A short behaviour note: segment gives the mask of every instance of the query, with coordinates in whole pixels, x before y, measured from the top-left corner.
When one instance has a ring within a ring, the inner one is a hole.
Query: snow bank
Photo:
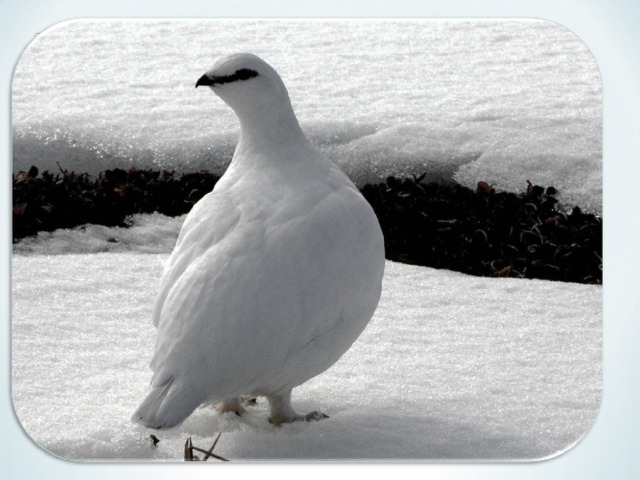
[[[135,214],[128,218],[128,227],[111,227],[100,225],[88,224],[70,229],[57,229],[51,232],[40,231],[37,235],[24,238],[12,246],[14,253],[43,255],[112,252],[122,252],[135,251],[141,253],[164,253],[171,252],[177,240],[185,216],[175,217],[170,217],[156,213],[150,214]]]
[[[129,417],[146,390],[151,373],[148,367],[155,340],[150,314],[165,254],[122,253],[13,256],[12,393],[16,412],[27,433],[46,450],[60,457],[77,460],[181,460],[185,438],[192,435],[194,445],[208,448],[217,431],[223,433],[215,452],[231,460],[274,459],[535,459],[555,455],[575,443],[588,430],[597,413],[601,392],[601,350],[602,310],[601,287],[514,279],[488,279],[388,262],[380,305],[369,327],[342,359],[330,370],[294,390],[294,406],[301,411],[320,409],[331,417],[325,421],[274,427],[267,422],[267,405],[264,398],[242,418],[229,414],[219,415],[208,408],[198,410],[181,426],[168,432],[154,432],[129,423]],[[151,432],[161,438],[157,448],[152,447]]]
[[[261,21],[93,20],[81,19],[48,29],[29,45],[16,66],[12,87],[13,171],[27,170],[34,164],[42,170],[58,171],[57,163],[69,170],[94,174],[106,169],[136,167],[191,172],[206,169],[219,173],[228,165],[236,142],[238,123],[232,111],[209,93],[193,89],[196,80],[219,56],[236,51],[254,52],[276,67],[288,88],[297,115],[308,135],[360,186],[394,176],[428,173],[427,180],[455,179],[473,188],[480,179],[517,192],[526,181],[559,188],[568,204],[602,212],[602,86],[597,64],[585,45],[573,33],[555,23],[535,20],[441,21]],[[47,83],[40,81],[42,71],[47,71]]]

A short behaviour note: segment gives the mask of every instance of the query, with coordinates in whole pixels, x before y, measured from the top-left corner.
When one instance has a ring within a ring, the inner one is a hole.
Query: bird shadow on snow
[[[175,432],[165,432],[173,437],[177,435],[183,443],[187,437],[192,437],[194,444],[207,449],[219,431],[223,433],[215,451],[232,461],[279,460],[285,461],[308,460],[381,460],[418,461],[441,460],[506,460],[537,459],[553,453],[546,451],[539,441],[503,434],[486,426],[464,424],[453,418],[419,415],[408,415],[391,407],[380,409],[387,412],[345,409],[329,411],[330,418],[317,422],[301,422],[275,427],[267,422],[268,414],[266,406],[259,406],[241,417],[228,413],[219,415],[211,411],[195,415]]]

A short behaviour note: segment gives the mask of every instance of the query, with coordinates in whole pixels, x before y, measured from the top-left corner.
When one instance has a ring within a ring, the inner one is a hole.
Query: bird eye
[[[230,75],[207,77],[206,74],[197,82],[196,87],[200,85],[207,85],[211,86],[218,85],[235,82],[241,80],[247,80],[251,78],[255,77],[259,75],[255,70],[247,69],[240,69]]]
[[[249,69],[239,69],[241,70],[237,70],[233,76],[238,80],[246,80],[255,77],[259,75],[256,71]]]

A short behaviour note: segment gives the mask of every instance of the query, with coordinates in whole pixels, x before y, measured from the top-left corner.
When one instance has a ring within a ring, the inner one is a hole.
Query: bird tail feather
[[[172,388],[173,384],[173,379],[172,378],[160,385],[152,386],[151,390],[133,414],[131,418],[132,421],[153,429],[167,429],[172,428],[182,423],[197,407],[201,402],[181,393],[178,389]]]

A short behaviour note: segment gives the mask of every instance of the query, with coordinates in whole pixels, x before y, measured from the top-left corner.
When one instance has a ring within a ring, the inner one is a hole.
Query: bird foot
[[[250,396],[242,396],[237,398],[231,398],[227,399],[220,403],[215,406],[215,410],[219,413],[234,412],[238,416],[242,416],[246,411],[246,407],[253,407],[257,405],[257,401],[256,397]]]
[[[234,412],[238,417],[245,413],[246,409],[244,407],[241,403],[240,399],[236,398],[228,399],[220,403],[215,406],[215,410],[219,413]]]
[[[317,421],[329,418],[330,417],[322,412],[316,411],[312,411],[303,416],[302,416],[305,421]]]
[[[273,416],[269,418],[269,423],[270,423],[276,426],[280,426],[285,423],[289,423],[301,421],[306,421],[306,422],[323,420],[330,417],[322,412],[317,411],[313,411],[304,415],[282,416]]]

